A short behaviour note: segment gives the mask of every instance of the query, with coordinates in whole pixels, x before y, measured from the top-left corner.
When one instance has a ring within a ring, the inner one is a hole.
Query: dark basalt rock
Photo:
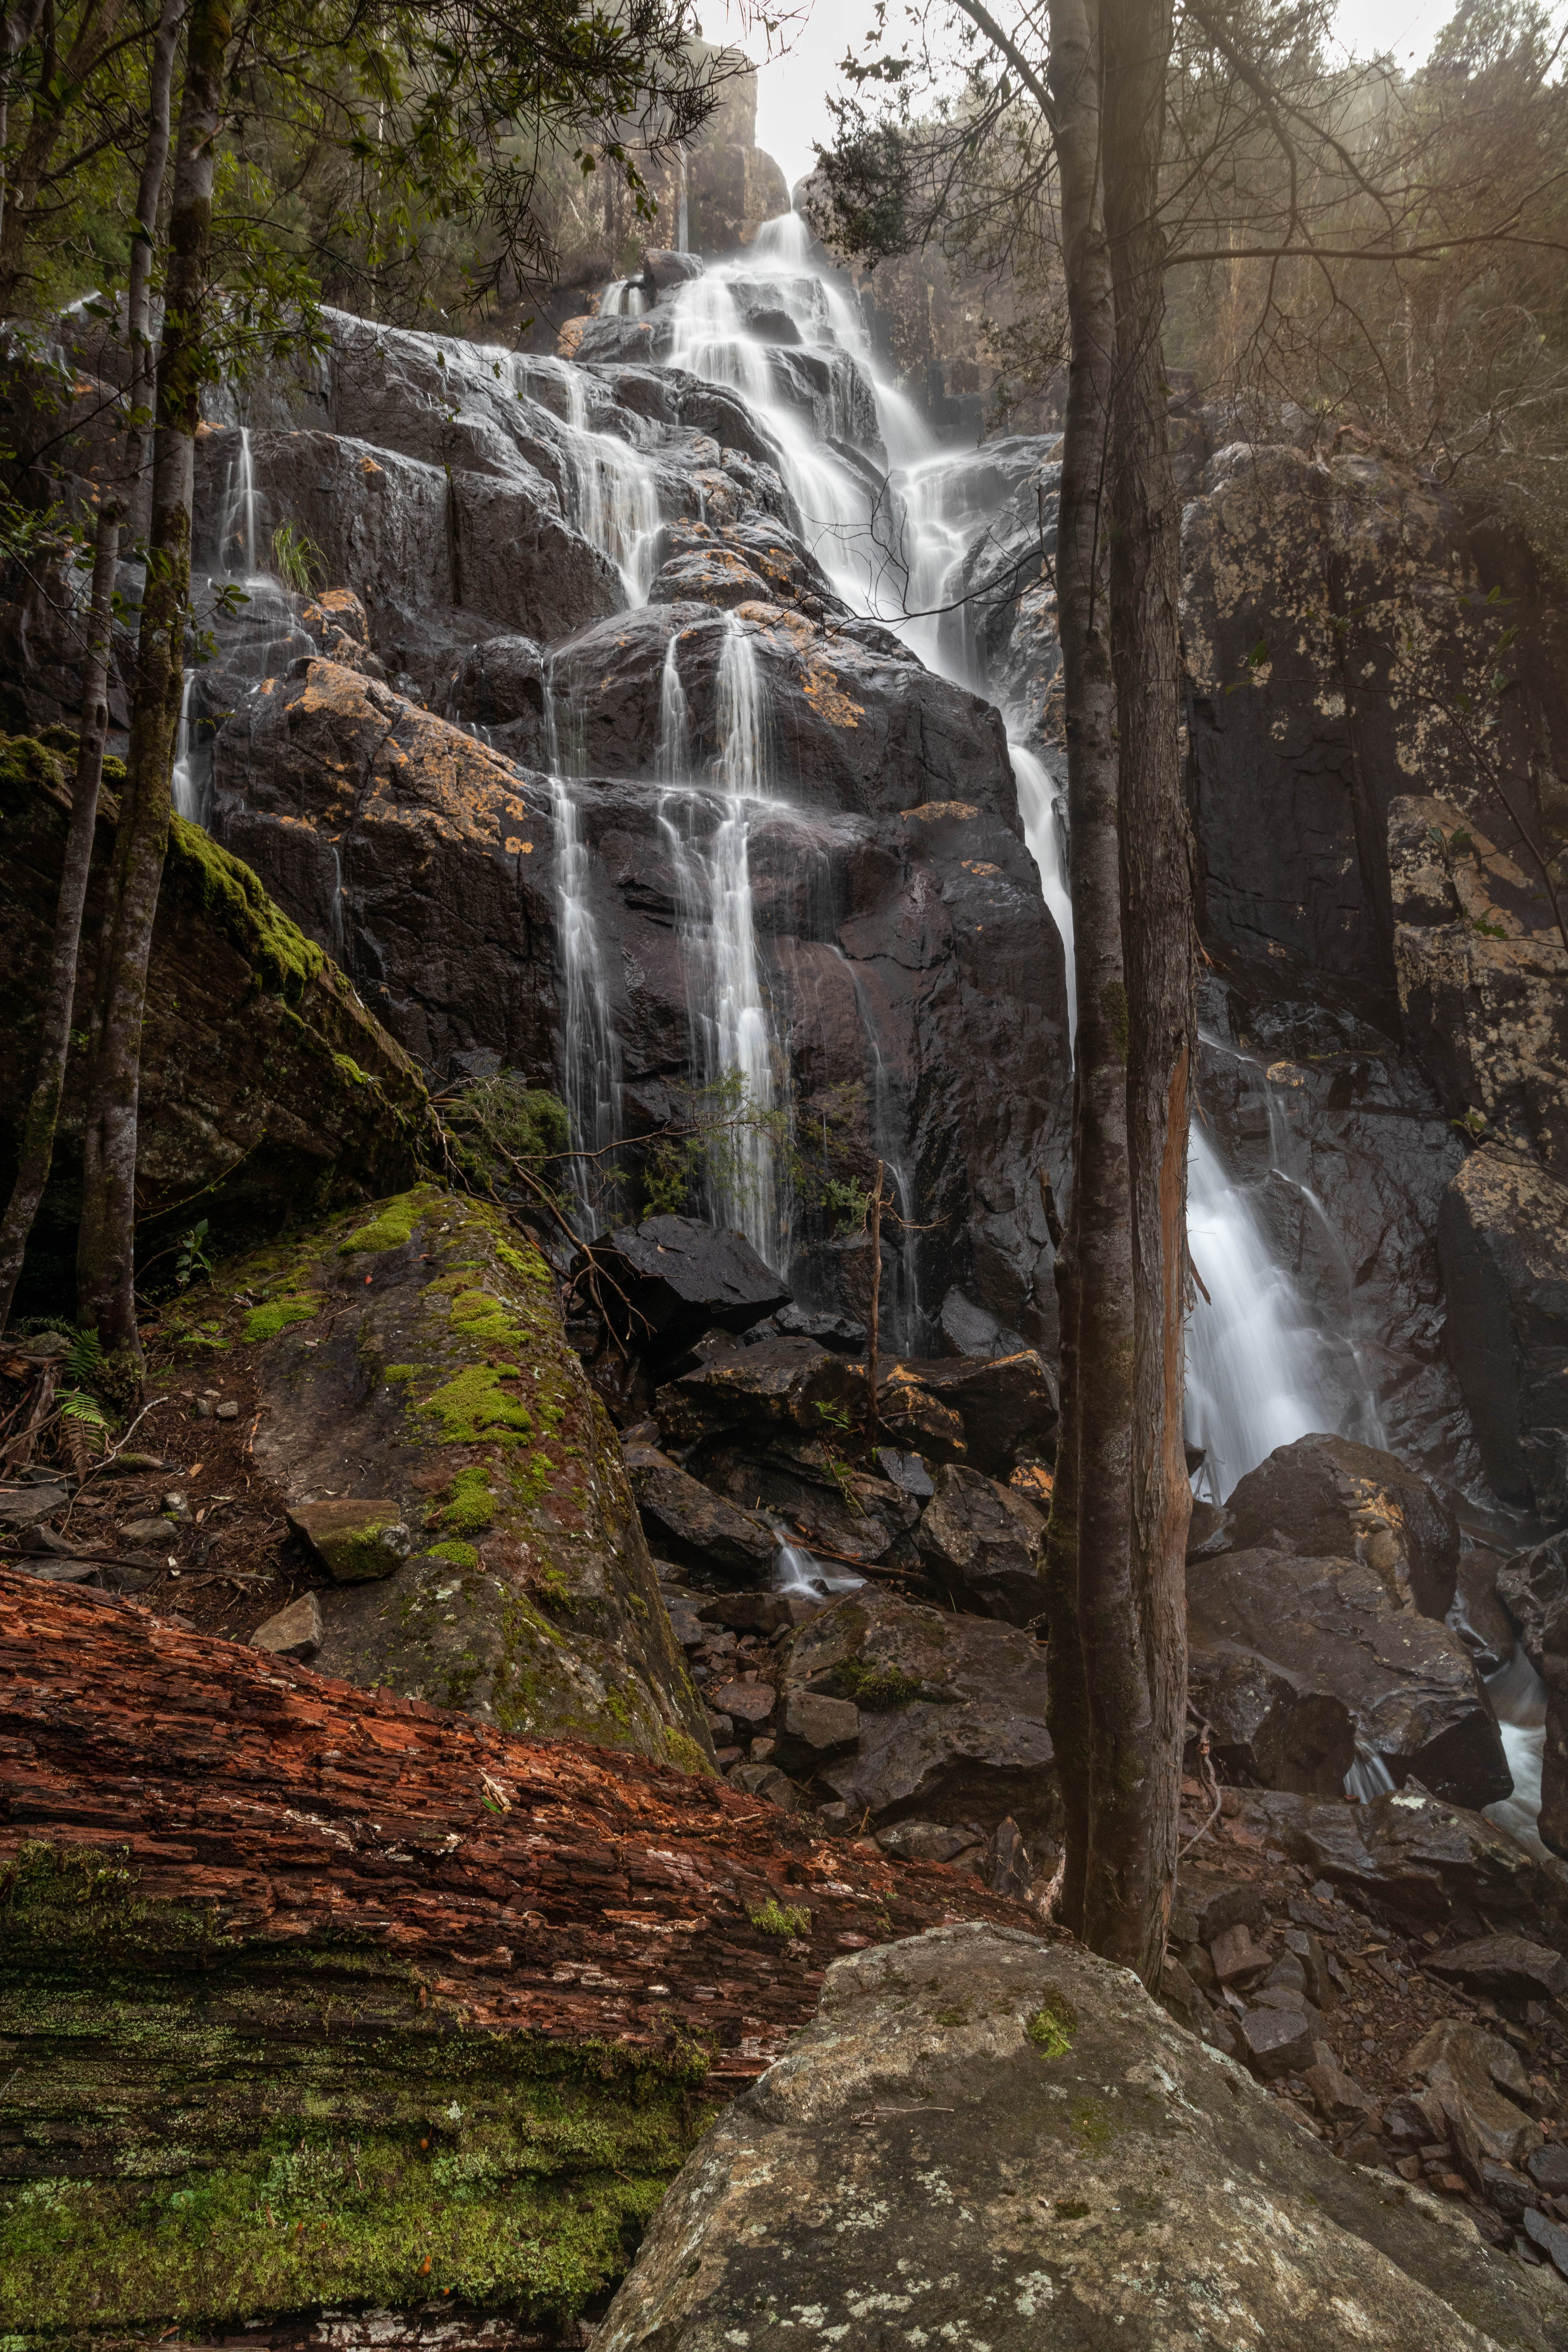
[[[1568,1534],[1563,1534],[1512,1557],[1496,1572],[1494,1591],[1524,1652],[1537,1675],[1544,1674],[1547,1628],[1568,1601]]]
[[[1192,1706],[1209,1726],[1212,1750],[1231,1780],[1246,1780],[1262,1787],[1327,1798],[1338,1797],[1355,1759],[1356,1725],[1346,1701],[1310,1673],[1297,1674],[1236,1643],[1194,1640],[1189,1644],[1188,1685]]]
[[[1331,1434],[1314,1434],[1280,1447],[1239,1482],[1228,1500],[1227,1537],[1235,1551],[1267,1544],[1277,1530],[1302,1556],[1358,1559],[1375,1570],[1396,1602],[1410,1600],[1424,1615],[1441,1621],[1453,1602],[1459,1550],[1458,1523],[1436,1490],[1391,1454]]]
[[[1523,1846],[1476,1811],[1449,1804],[1409,1786],[1356,1806],[1279,1792],[1263,1792],[1247,1800],[1247,1817],[1275,1847],[1337,1888],[1361,1896],[1383,1914],[1408,1921],[1422,1930],[1447,1925],[1465,1937],[1508,1927],[1539,1936],[1548,1927],[1553,1941],[1560,1941],[1568,1915],[1568,1872],[1560,1862],[1543,1865]]]
[[[646,1530],[671,1558],[730,1584],[766,1584],[776,1561],[779,1539],[763,1517],[737,1507],[690,1475],[657,1447],[626,1447],[623,1459]]]
[[[860,1712],[858,1744],[854,1753],[823,1767],[817,1780],[849,1806],[849,1817],[889,1824],[901,1820],[973,1824],[986,1834],[1010,1815],[1020,1827],[1037,1867],[1047,1862],[1061,1827],[1051,1742],[1046,1726],[1046,1653],[1031,1635],[1002,1623],[911,1604],[868,1587],[832,1603],[798,1630],[784,1661],[781,1690],[804,1689],[855,1702]]]
[[[970,1359],[899,1360],[888,1369],[888,1380],[895,1385],[912,1381],[942,1406],[957,1413],[963,1425],[965,1461],[973,1468],[1004,1479],[1024,1460],[1037,1460],[1053,1452],[1058,1408],[1056,1383],[1048,1368],[1036,1350],[1021,1349],[1012,1354],[977,1360]]]
[[[781,1336],[733,1352],[716,1355],[657,1391],[655,1412],[667,1439],[686,1445],[735,1428],[784,1427],[816,1437],[834,1413],[844,1413],[863,1400],[864,1381],[842,1357],[805,1339]]]
[[[749,1441],[730,1444],[721,1439],[699,1445],[688,1457],[691,1471],[715,1491],[784,1522],[793,1541],[850,1561],[877,1561],[888,1556],[899,1537],[911,1533],[919,1518],[919,1507],[890,1482],[851,1470],[818,1436],[778,1431],[769,1444],[766,1432],[757,1431]]]
[[[1431,1974],[1460,1983],[1466,1990],[1520,2001],[1560,2000],[1568,1990],[1568,1960],[1552,1948],[1517,1936],[1485,1937],[1430,1953],[1421,1964]]]
[[[1448,1303],[1447,1349],[1469,1404],[1488,1475],[1503,1500],[1556,1521],[1568,1512],[1568,1186],[1532,1160],[1488,1144],[1467,1159],[1444,1194],[1436,1234]]]
[[[1187,1576],[1189,1636],[1194,1654],[1225,1644],[1281,1668],[1301,1695],[1317,1694],[1342,1703],[1352,1713],[1361,1744],[1381,1756],[1397,1782],[1414,1775],[1441,1798],[1477,1809],[1509,1795],[1512,1785],[1495,1717],[1466,1646],[1448,1628],[1394,1605],[1378,1570],[1351,1559],[1300,1559],[1275,1551],[1232,1552],[1192,1566]],[[1210,1670],[1201,1662],[1195,1671],[1200,1684]]]
[[[1025,1627],[1044,1616],[1045,1597],[1040,1579],[1046,1517],[1029,1501],[977,1471],[959,1465],[942,1464],[934,1474],[935,1496],[922,1514],[915,1541],[931,1574],[962,1603],[984,1615]]]
[[[594,1258],[625,1297],[618,1300],[607,1283],[605,1289],[605,1311],[623,1318],[624,1335],[656,1362],[668,1362],[710,1330],[742,1333],[790,1302],[791,1292],[739,1232],[717,1230],[694,1219],[663,1214],[602,1236],[594,1244]]]

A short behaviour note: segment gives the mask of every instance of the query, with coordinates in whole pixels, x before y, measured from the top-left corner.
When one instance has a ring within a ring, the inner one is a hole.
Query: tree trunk
[[[141,1365],[134,1297],[134,1192],[141,1037],[149,954],[170,824],[173,762],[184,678],[184,638],[189,598],[195,439],[203,375],[215,152],[230,22],[225,0],[195,0],[190,16],[170,229],[164,323],[159,359],[152,517],[126,788],[122,801],[97,1009],[90,1098],[85,1138],[83,1209],[78,1255],[79,1321],[97,1328],[106,1351]]]
[[[1065,1234],[1057,1246],[1055,1275],[1059,1313],[1060,1414],[1056,1464],[1043,1570],[1047,1633],[1047,1726],[1055,1753],[1065,1814],[1065,1847],[1061,1879],[1053,1916],[1076,1934],[1082,1935],[1090,1813],[1089,1722],[1078,1612],[1079,1284],[1070,1245]]]
[[[70,1038],[83,910],[88,888],[108,724],[108,676],[112,634],[112,601],[120,539],[120,507],[106,488],[98,517],[84,665],[80,730],[71,811],[59,885],[52,961],[40,1012],[39,1048],[14,1186],[0,1228],[0,1332],[5,1328],[31,1230],[51,1167]]]
[[[1121,900],[1130,1045],[1127,1087],[1135,1365],[1131,1429],[1131,1617],[1115,1835],[1100,1838],[1087,1923],[1091,1942],[1157,1984],[1174,1874],[1185,1702],[1184,1545],[1192,1499],[1184,1451],[1186,1160],[1195,1018],[1189,840],[1181,785],[1179,741],[1179,509],[1171,466],[1163,351],[1164,241],[1158,216],[1159,171],[1172,29],[1170,0],[1104,0],[1106,205],[1117,305],[1116,390],[1111,435],[1111,631],[1120,757]]]
[[[1078,1009],[1075,1095],[1075,1176],[1067,1242],[1068,1308],[1074,1327],[1063,1339],[1074,1370],[1073,1462],[1065,1465],[1076,1525],[1069,1538],[1064,1499],[1053,1566],[1057,1578],[1075,1590],[1085,1757],[1064,1756],[1062,1770],[1086,1785],[1087,1805],[1068,1809],[1088,1845],[1080,1855],[1070,1834],[1065,1883],[1083,1883],[1085,1937],[1122,1958],[1127,1928],[1104,1899],[1124,1831],[1130,1766],[1125,1733],[1134,1683],[1130,1495],[1133,1320],[1126,1112],[1127,1003],[1121,951],[1117,749],[1110,636],[1108,459],[1115,354],[1114,302],[1102,181],[1100,0],[1052,0],[1050,82],[1058,113],[1057,136],[1070,334],[1068,408],[1062,455],[1058,570],[1058,625],[1063,660]],[[1059,1658],[1056,1671],[1065,1709],[1073,1664]]]
[[[149,83],[149,125],[131,245],[126,314],[131,372],[128,392],[131,418],[127,440],[127,469],[130,479],[132,527],[134,531],[144,512],[142,476],[150,440],[155,389],[155,369],[151,315],[151,275],[171,136],[171,100],[174,61],[186,0],[164,0],[155,37]]]

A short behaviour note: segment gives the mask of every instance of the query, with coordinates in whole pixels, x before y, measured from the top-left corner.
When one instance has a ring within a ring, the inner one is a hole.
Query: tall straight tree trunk
[[[1164,242],[1158,217],[1159,172],[1172,30],[1170,0],[1104,0],[1106,217],[1116,295],[1116,369],[1110,438],[1111,628],[1120,768],[1121,922],[1128,1003],[1127,1129],[1131,1170],[1134,1370],[1130,1433],[1131,1556],[1109,1806],[1099,1808],[1085,1930],[1094,1946],[1157,1984],[1174,1875],[1186,1676],[1184,1554],[1191,1498],[1184,1449],[1186,1161],[1195,1015],[1189,847],[1179,762],[1179,509],[1171,465],[1163,352]]]
[[[58,897],[52,961],[42,1016],[39,1050],[16,1179],[0,1229],[0,1332],[5,1326],[36,1214],[51,1167],[73,1018],[82,918],[88,888],[108,726],[108,677],[112,641],[112,604],[123,514],[135,500],[146,445],[153,378],[150,321],[152,238],[161,201],[169,147],[173,70],[184,0],[164,0],[150,74],[150,119],[131,253],[127,318],[132,366],[125,482],[104,488],[98,519],[86,643],[78,761]],[[13,20],[7,19],[4,48],[10,53]]]
[[[1070,343],[1058,532],[1058,615],[1063,662],[1078,1019],[1075,1078],[1075,1166],[1062,1298],[1064,1361],[1074,1370],[1069,1424],[1075,1459],[1063,1465],[1066,1487],[1047,1565],[1059,1597],[1075,1596],[1078,1662],[1060,1654],[1066,1626],[1055,1624],[1053,1738],[1068,1793],[1069,1842],[1063,1891],[1083,1887],[1083,1933],[1121,1948],[1126,1932],[1101,1896],[1121,1833],[1129,1763],[1124,1738],[1131,1612],[1130,1486],[1133,1317],[1126,1110],[1128,1035],[1121,940],[1117,749],[1109,611],[1109,439],[1115,363],[1115,301],[1103,207],[1100,0],[1052,0],[1049,79],[1055,109]]]
[[[0,1227],[0,1332],[6,1327],[28,1240],[52,1164],[71,1032],[82,919],[89,877],[108,722],[108,677],[112,635],[112,602],[120,539],[120,510],[115,495],[105,488],[98,517],[84,663],[80,730],[71,809],[58,889],[53,953],[40,1017],[38,1051],[14,1186]]]
[[[189,601],[195,440],[204,373],[215,154],[230,22],[225,0],[192,0],[170,224],[164,321],[158,364],[152,514],[127,778],[118,831],[112,896],[100,973],[85,1150],[83,1208],[78,1258],[78,1320],[97,1328],[105,1349],[141,1369],[133,1288],[136,1155],[141,1039],[152,936],[170,827],[173,763],[184,677],[184,637]]]

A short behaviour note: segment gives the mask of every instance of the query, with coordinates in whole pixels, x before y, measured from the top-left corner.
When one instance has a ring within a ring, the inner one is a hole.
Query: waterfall
[[[1059,787],[1039,757],[1023,745],[1011,742],[1008,747],[1026,845],[1038,869],[1047,907],[1064,948],[1069,1042],[1076,1036],[1077,1008],[1071,907],[1067,870],[1065,827],[1058,804]]]
[[[830,1566],[802,1547],[784,1539],[775,1522],[773,1530],[782,1536],[775,1559],[772,1585],[773,1591],[819,1601],[849,1591],[862,1589],[867,1580],[847,1571],[837,1562]]]
[[[1511,1795],[1484,1809],[1488,1818],[1543,1860],[1552,1860],[1538,1830],[1545,1733],[1546,1688],[1521,1645],[1507,1664],[1487,1679],[1487,1688],[1500,1728],[1505,1755],[1514,1782]]]
[[[219,530],[219,568],[231,578],[249,579],[259,572],[257,549],[258,505],[253,456],[249,428],[241,425],[237,429],[237,449],[226,470],[224,508]]]
[[[194,673],[188,667],[184,675],[172,779],[173,803],[175,813],[188,823],[203,825],[206,777],[203,771],[210,764],[197,748],[192,713]]]
[[[768,1114],[777,1109],[774,1041],[759,971],[750,875],[750,834],[757,812],[771,803],[765,700],[752,631],[730,614],[717,675],[719,751],[711,771],[719,793],[691,782],[685,697],[679,677],[678,632],[668,641],[661,685],[658,823],[674,873],[688,982],[688,1003],[698,1085],[706,1087],[738,1075],[747,1112]],[[789,1255],[775,1145],[767,1128],[742,1127],[710,1174],[710,1207],[718,1220],[741,1231],[767,1263],[782,1269]]]
[[[559,709],[548,675],[545,680],[544,732],[554,839],[555,889],[564,1000],[562,1025],[563,1093],[569,1114],[573,1146],[579,1152],[596,1152],[623,1136],[623,1049],[613,1024],[604,961],[590,898],[590,860],[568,767],[576,767],[574,715],[568,709],[564,751]],[[573,1160],[572,1182],[585,1231],[597,1231],[610,1213],[616,1190],[598,1181],[592,1160]]]
[[[524,391],[542,374],[563,386],[567,410],[563,447],[572,488],[572,520],[577,530],[617,567],[630,604],[646,604],[652,574],[654,551],[661,522],[655,470],[646,455],[616,435],[594,430],[590,419],[585,371],[569,362],[524,356],[514,360],[514,379]]]

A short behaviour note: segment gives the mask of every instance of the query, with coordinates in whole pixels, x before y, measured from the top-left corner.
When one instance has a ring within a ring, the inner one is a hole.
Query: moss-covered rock
[[[195,827],[174,818],[154,929],[142,1064],[137,1234],[143,1261],[199,1216],[219,1241],[235,1247],[407,1183],[435,1154],[435,1128],[417,1068],[369,1013],[335,965],[272,901],[253,872]],[[8,1188],[31,1076],[42,983],[50,950],[69,798],[62,756],[28,738],[0,738],[0,1063],[9,1081],[0,1092],[0,1189]],[[81,1065],[79,1050],[71,1055],[53,1175],[39,1217],[19,1305],[49,1312],[70,1292],[80,1185]],[[77,1031],[82,1036],[117,818],[112,793],[105,791],[82,936]]]
[[[710,1769],[707,1721],[671,1632],[613,1427],[564,1339],[555,1282],[543,1260],[498,1209],[430,1184],[323,1223],[304,1241],[258,1252],[225,1267],[215,1286],[189,1297],[172,1318],[192,1358],[218,1342],[253,1354],[264,1409],[255,1450],[336,1581],[320,1593],[324,1625],[320,1670],[469,1712],[510,1731],[580,1737]],[[372,1536],[368,1580],[351,1582],[327,1544],[336,1528]],[[412,1539],[407,1558],[383,1559],[370,1521],[403,1524]]]

